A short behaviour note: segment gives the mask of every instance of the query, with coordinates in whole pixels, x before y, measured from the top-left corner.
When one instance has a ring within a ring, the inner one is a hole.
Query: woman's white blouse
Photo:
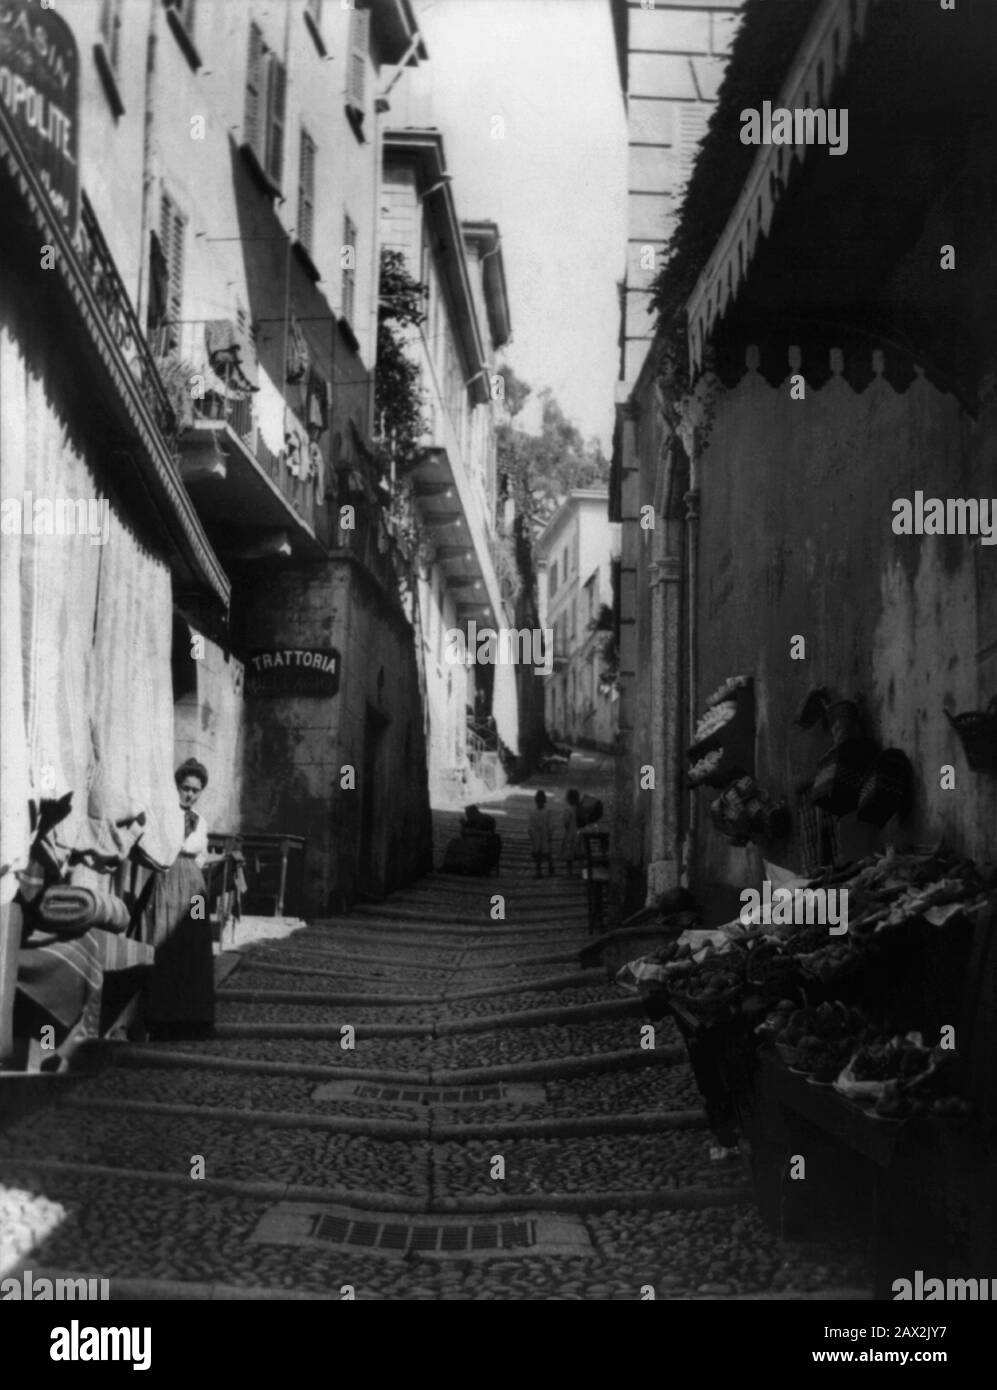
[[[208,853],[208,828],[205,820],[199,813],[194,812],[197,822],[193,831],[183,842],[182,853],[193,854],[199,867],[203,867]]]

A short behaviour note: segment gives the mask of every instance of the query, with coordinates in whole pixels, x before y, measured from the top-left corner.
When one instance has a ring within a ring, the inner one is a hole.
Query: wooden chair
[[[605,927],[605,899],[610,876],[610,832],[592,827],[587,827],[578,832],[585,849],[585,864],[582,870],[582,875],[586,882],[588,909],[588,924],[590,933],[599,934]]]

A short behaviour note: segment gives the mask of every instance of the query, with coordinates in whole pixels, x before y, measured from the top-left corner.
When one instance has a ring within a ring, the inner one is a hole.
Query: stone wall
[[[729,674],[751,673],[756,683],[758,782],[771,793],[793,797],[831,741],[826,733],[804,734],[792,723],[808,690],[825,685],[838,697],[861,697],[869,732],[885,746],[902,747],[916,768],[915,804],[910,818],[881,834],[850,816],[838,823],[843,855],[862,854],[894,834],[908,842],[946,841],[976,858],[992,855],[997,802],[996,780],[969,771],[959,743],[943,713],[979,709],[994,692],[992,610],[983,597],[996,589],[997,549],[972,536],[897,536],[892,531],[893,502],[920,489],[928,496],[978,498],[993,494],[992,458],[997,424],[992,403],[975,420],[920,375],[902,394],[878,375],[858,393],[836,371],[821,391],[807,385],[805,401],[791,400],[788,381],[773,387],[751,369],[733,389],[721,395],[711,439],[701,462],[700,578],[698,596],[699,704]],[[706,815],[711,793],[699,792],[700,850],[695,874],[699,885],[744,884],[748,854],[716,834]],[[799,865],[799,844],[794,839],[765,848],[778,861]],[[947,763],[955,766],[956,789],[941,790],[939,769]],[[806,638],[806,660],[790,659],[792,637]]]

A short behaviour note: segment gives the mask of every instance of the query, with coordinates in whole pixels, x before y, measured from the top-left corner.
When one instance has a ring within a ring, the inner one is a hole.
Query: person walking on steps
[[[566,800],[562,815],[562,831],[561,854],[565,862],[565,869],[568,877],[574,877],[574,862],[579,853],[579,829],[576,805]]]
[[[532,852],[536,867],[534,878],[542,878],[542,863],[545,858],[551,875],[555,875],[552,854],[553,830],[553,820],[551,811],[546,807],[546,795],[541,789],[535,793],[535,809],[529,816],[528,830]]]

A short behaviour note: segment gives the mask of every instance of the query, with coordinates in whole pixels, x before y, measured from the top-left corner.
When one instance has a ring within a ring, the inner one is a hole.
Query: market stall
[[[960,1273],[997,1250],[997,1195],[993,1181],[995,1100],[994,1076],[997,895],[974,864],[939,848],[886,852],[807,880],[767,863],[765,893],[745,891],[740,918],[711,930],[694,929],[621,969],[618,983],[642,995],[650,1019],[671,1015],[684,1037],[718,1150],[738,1144],[750,1162],[758,1203],[765,1217],[786,1236],[813,1236],[850,1226],[870,1232],[880,1293],[915,1267]],[[969,1217],[964,1208],[966,1191],[988,1194]]]

